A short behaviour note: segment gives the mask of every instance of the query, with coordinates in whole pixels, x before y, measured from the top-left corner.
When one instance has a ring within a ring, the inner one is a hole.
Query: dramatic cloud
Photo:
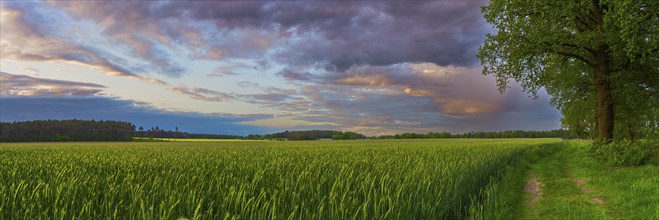
[[[401,131],[416,132],[445,131],[462,132],[481,130],[498,130],[523,128],[534,129],[558,128],[559,113],[547,104],[548,98],[544,93],[539,100],[532,100],[524,94],[516,84],[504,94],[499,95],[494,78],[480,75],[480,68],[455,67],[451,66],[443,67],[430,63],[404,63],[386,66],[354,66],[343,72],[336,73],[316,74],[286,70],[278,74],[290,80],[307,82],[302,91],[308,99],[297,108],[308,108],[307,114],[293,118],[311,122],[331,122],[344,126],[343,129],[359,131],[374,134],[396,133]],[[288,103],[287,108],[295,105]]]
[[[90,19],[105,27],[104,34],[133,48],[133,53],[160,65],[165,69],[173,68],[172,61],[163,56],[156,42],[162,46],[194,48],[196,56],[211,59],[230,57],[254,58],[271,51],[277,61],[293,65],[311,65],[320,64],[329,69],[342,71],[355,64],[386,65],[404,62],[431,62],[441,65],[475,65],[474,55],[487,30],[480,13],[480,7],[485,1],[434,1],[411,4],[400,2],[368,2],[364,3],[350,2],[212,2],[203,1],[183,2],[75,2],[53,1],[52,4],[67,11],[79,18]]]
[[[338,124],[341,129],[361,132],[369,134],[387,134],[405,132],[426,132],[447,131],[451,132],[488,131],[497,131],[517,129],[529,129],[538,130],[558,128],[559,124],[560,114],[545,102],[549,100],[532,101],[519,92],[498,101],[500,105],[511,104],[510,111],[495,111],[481,114],[453,115],[440,112],[442,107],[435,103],[432,96],[424,96],[412,97],[408,94],[398,93],[384,89],[367,89],[344,86],[327,85],[322,87],[314,86],[306,87],[305,91],[312,99],[316,109],[303,116],[293,117],[295,119],[313,122],[330,122]],[[459,106],[461,111],[463,106]]]
[[[133,100],[155,100],[150,105],[164,104],[168,95],[181,99],[203,100],[204,107],[186,106],[187,110],[200,111],[255,108],[272,116],[237,120],[238,124],[289,129],[324,128],[349,130],[373,134],[440,131],[462,132],[476,130],[532,129],[542,130],[559,128],[560,113],[547,104],[549,96],[541,92],[538,100],[532,100],[513,82],[506,93],[500,94],[492,77],[482,75],[476,53],[491,28],[482,17],[480,7],[488,1],[471,1],[371,2],[311,1],[305,2],[209,1],[58,1],[34,2],[5,1],[1,3],[1,61],[17,62],[17,68],[1,67],[4,72],[34,72],[57,66],[76,65],[112,76],[112,80],[134,79],[151,83],[143,89],[153,90],[141,93],[139,83],[123,84],[119,82],[89,81],[108,86],[80,83],[72,75],[69,83],[2,73],[2,96],[44,96],[52,100],[54,96],[102,96],[106,93]],[[42,77],[62,79],[56,72],[48,72]],[[180,107],[156,106],[160,109],[184,109]]]
[[[37,78],[24,75],[16,75],[4,72],[0,72],[0,96],[88,96],[98,94],[102,89],[107,87],[101,85],[90,83],[77,82]]]
[[[165,74],[178,76],[185,70],[173,58],[177,50],[185,49],[193,57],[203,57],[209,59],[221,59],[229,56],[260,60],[264,54],[270,54],[274,60],[291,65],[323,65],[325,69],[342,71],[354,65],[388,65],[406,62],[431,62],[441,65],[472,65],[477,63],[474,58],[477,47],[482,41],[487,30],[480,13],[481,1],[453,2],[435,1],[413,4],[393,2],[368,2],[364,3],[348,2],[206,2],[202,1],[186,2],[79,2],[51,1],[52,5],[69,13],[73,19],[92,21],[102,29],[102,35],[130,48],[131,53],[148,61]],[[30,21],[38,12],[28,9],[35,4],[11,4],[26,16],[19,19],[24,33],[37,30],[48,33],[54,31],[39,20]],[[9,4],[5,4],[5,11],[14,11]]]
[[[470,1],[461,2],[447,1],[432,1],[415,4],[391,2],[378,4],[357,3],[351,4],[330,3],[301,5],[302,9],[282,5],[300,13],[281,13],[273,19],[280,19],[281,23],[295,31],[293,40],[283,43],[282,49],[276,57],[281,61],[295,65],[322,65],[325,70],[342,71],[354,65],[369,65],[382,66],[407,62],[431,62],[441,65],[476,65],[474,57],[478,47],[484,38],[485,25],[480,17],[479,6],[484,2]]]
[[[366,99],[371,99],[373,95],[383,95],[406,99],[413,99],[418,96],[428,98],[434,106],[426,109],[432,112],[437,112],[448,115],[488,114],[507,110],[504,101],[507,96],[498,94],[497,89],[491,78],[480,75],[480,68],[455,67],[451,66],[445,67],[438,66],[432,63],[419,63],[415,64],[403,63],[386,66],[354,66],[341,73],[328,73],[324,75],[315,75],[284,70],[278,74],[288,79],[296,81],[306,81],[313,84],[320,84],[325,85],[324,89],[331,91],[335,90],[350,93],[340,96],[348,100],[355,97]],[[308,94],[320,91],[312,88]],[[309,95],[309,97],[319,97],[316,95]],[[321,99],[316,101],[323,103]]]

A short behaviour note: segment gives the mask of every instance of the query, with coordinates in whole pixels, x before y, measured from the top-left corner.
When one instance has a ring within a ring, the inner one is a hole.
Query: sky
[[[497,32],[482,17],[480,8],[488,1],[420,1],[408,2],[386,1],[349,2],[297,1],[276,2],[152,1],[1,1],[0,14],[0,121],[19,121],[45,119],[71,119],[122,120],[147,128],[153,127],[199,133],[246,135],[292,130],[323,129],[350,131],[371,135],[404,133],[453,132],[521,130],[547,130],[560,128],[561,113],[549,104],[549,97],[542,89],[534,100],[513,81],[503,93],[499,92],[493,77],[481,75],[482,68],[476,55],[487,34]]]

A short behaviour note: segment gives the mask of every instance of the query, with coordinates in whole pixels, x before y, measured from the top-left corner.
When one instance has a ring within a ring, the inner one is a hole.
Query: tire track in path
[[[528,205],[529,207],[533,207],[536,203],[538,197],[542,194],[541,189],[542,185],[532,173],[530,178],[527,183],[528,184],[524,187],[523,191],[531,194],[531,200],[530,200]]]
[[[582,178],[577,178],[573,172],[571,170],[567,164],[563,165],[563,170],[567,176],[574,181],[576,185],[582,193],[586,194],[588,195],[593,193],[593,191],[585,186],[585,183],[589,180]],[[604,199],[590,196],[590,201],[595,203],[598,204],[604,204],[606,203]]]
[[[521,211],[520,219],[605,219],[617,216],[612,212],[607,202],[596,189],[591,188],[591,176],[588,175],[582,176],[580,164],[574,154],[579,148],[566,147],[559,151],[537,161],[529,166],[529,175],[524,179],[525,187],[523,188],[524,200],[520,201],[519,206],[523,211]]]

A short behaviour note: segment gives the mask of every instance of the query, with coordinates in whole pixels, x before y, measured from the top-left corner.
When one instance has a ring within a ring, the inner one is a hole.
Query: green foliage
[[[54,141],[61,142],[66,141],[70,141],[71,139],[70,137],[63,135],[61,135],[58,133],[56,134],[52,137],[53,142]]]
[[[484,18],[496,28],[497,34],[489,34],[478,55],[484,67],[482,72],[496,77],[501,92],[507,88],[510,79],[514,79],[527,91],[535,95],[540,88],[545,88],[552,98],[551,103],[559,108],[564,116],[562,124],[580,136],[598,130],[595,120],[605,118],[609,110],[602,110],[603,106],[611,104],[614,117],[611,117],[614,137],[635,139],[657,132],[659,95],[659,1],[643,0],[638,1],[596,0],[561,1],[545,0],[522,1],[492,0],[483,9]],[[605,97],[606,91],[610,87],[610,97]]]
[[[616,140],[608,143],[601,141],[594,141],[588,149],[588,153],[593,157],[599,160],[606,165],[611,166],[637,166],[645,163],[651,158],[659,146],[657,142],[653,141],[638,141],[634,142],[624,139],[622,140]]]
[[[0,144],[0,196],[0,219],[169,219],[180,218],[203,219],[466,219],[472,204],[479,204],[483,198],[476,196],[494,180],[498,179],[529,150],[543,144],[560,142],[560,139],[534,139],[452,140],[371,140],[363,141],[249,142],[183,143],[174,142],[148,143],[23,143]]]
[[[522,211],[517,218],[502,218],[505,219],[659,219],[659,197],[657,185],[659,181],[659,167],[653,164],[631,167],[618,167],[614,168],[607,166],[588,156],[587,149],[590,143],[569,141],[566,146],[556,153],[537,161],[530,165],[530,172],[542,185],[541,194],[533,207],[529,207],[530,198],[519,200],[519,207]],[[604,204],[598,204],[592,201],[593,197],[604,200]]]
[[[16,122],[0,122],[0,142],[21,142],[76,141],[131,141],[135,127],[132,123],[120,121],[114,121],[110,120],[106,121],[102,120],[98,121],[94,120],[81,120],[74,119],[70,120],[40,120]]]
[[[367,138],[363,135],[358,133],[352,132],[339,132],[333,135],[332,134],[332,139],[335,140],[351,140],[362,139]]]
[[[569,102],[559,103],[553,103],[558,106],[562,113],[561,124],[568,130],[573,134],[580,138],[591,138],[596,137],[595,116],[594,105],[594,98],[589,96],[577,99],[573,99]]]
[[[444,138],[561,138],[565,139],[574,138],[575,136],[569,133],[569,131],[561,129],[556,130],[538,131],[531,131],[517,130],[497,132],[473,132],[452,134],[447,132],[430,132],[425,134],[413,133],[405,133],[393,135],[384,135],[371,138],[378,139],[421,139]]]
[[[542,145],[538,147],[527,150],[522,157],[509,165],[507,169],[503,169],[499,172],[502,172],[498,179],[492,179],[486,188],[480,192],[477,196],[481,198],[474,203],[470,205],[469,215],[469,219],[513,219],[519,215],[519,208],[515,206],[523,199],[520,191],[524,186],[528,177],[528,167],[532,164],[548,156],[553,154],[567,146],[565,141],[560,143],[548,144]]]
[[[352,132],[346,132],[327,130],[306,130],[302,131],[287,131],[276,133],[261,135],[250,134],[243,139],[254,140],[264,140],[262,139],[271,140],[306,140],[329,139],[363,139],[367,137],[364,135]]]

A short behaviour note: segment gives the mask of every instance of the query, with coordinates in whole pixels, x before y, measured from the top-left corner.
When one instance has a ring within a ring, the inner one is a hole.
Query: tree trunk
[[[610,60],[608,54],[608,46],[602,45],[598,47],[596,54],[596,65],[594,69],[595,85],[596,92],[595,96],[596,100],[596,122],[598,130],[598,139],[607,141],[613,139],[614,123],[614,106],[613,99],[611,95],[610,66]]]
[[[613,139],[614,123],[614,107],[613,99],[611,95],[611,83],[610,79],[611,67],[610,69],[611,61],[609,54],[609,47],[604,40],[603,42],[599,42],[593,53],[595,60],[593,67],[594,73],[595,94],[596,104],[596,119],[595,121],[598,132],[598,139],[606,141]],[[604,11],[599,1],[600,0],[593,0],[592,2],[594,7],[593,16],[598,28],[604,28]]]

